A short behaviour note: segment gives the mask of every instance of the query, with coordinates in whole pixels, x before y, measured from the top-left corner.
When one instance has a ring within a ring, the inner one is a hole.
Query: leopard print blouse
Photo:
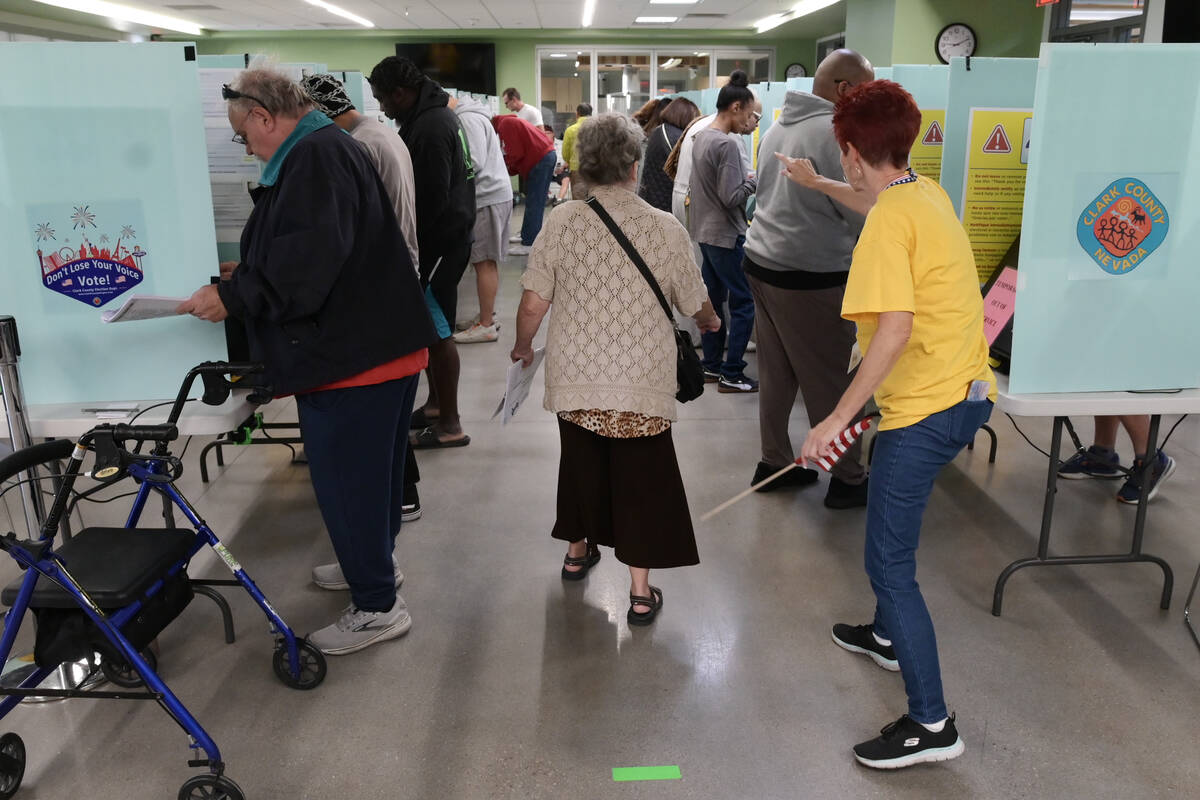
[[[606,438],[629,439],[658,435],[669,429],[671,425],[670,421],[664,418],[633,412],[589,409],[558,412],[558,417]]]

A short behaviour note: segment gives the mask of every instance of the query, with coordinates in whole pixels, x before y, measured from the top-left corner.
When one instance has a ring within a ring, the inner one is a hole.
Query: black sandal
[[[651,597],[639,596],[630,594],[630,608],[627,614],[627,619],[630,625],[648,625],[652,623],[663,604],[663,593],[658,587],[650,586]],[[634,610],[634,605],[641,605],[648,606],[650,610],[645,612],[638,612]]]
[[[600,552],[595,544],[588,543],[587,551],[583,557],[574,557],[568,556],[564,557],[563,567],[561,571],[562,580],[574,581],[584,579],[591,567],[598,563],[601,558]],[[578,566],[582,568],[576,571],[568,570],[567,566]]]

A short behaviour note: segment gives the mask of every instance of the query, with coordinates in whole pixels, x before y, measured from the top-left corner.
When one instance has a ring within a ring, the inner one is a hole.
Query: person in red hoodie
[[[542,130],[516,115],[502,115],[492,117],[492,123],[499,136],[506,166],[510,175],[520,175],[526,182],[526,206],[520,236],[520,244],[509,248],[509,254],[526,255],[541,229],[546,201],[557,158],[553,140]]]

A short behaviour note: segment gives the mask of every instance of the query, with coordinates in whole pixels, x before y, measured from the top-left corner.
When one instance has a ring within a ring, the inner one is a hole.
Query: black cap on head
[[[355,108],[348,96],[343,85],[337,78],[330,74],[318,74],[306,76],[301,82],[301,86],[311,98],[316,106],[331,119],[335,118]]]

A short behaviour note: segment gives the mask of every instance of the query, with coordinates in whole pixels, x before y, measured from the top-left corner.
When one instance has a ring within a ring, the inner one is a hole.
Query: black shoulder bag
[[[674,316],[668,303],[653,275],[636,249],[604,208],[595,197],[591,195],[586,202],[605,224],[650,286],[667,316],[674,332],[677,354],[677,374],[678,390],[675,398],[681,402],[690,402],[703,394],[705,384],[703,368],[689,333],[681,330],[676,326]]]

